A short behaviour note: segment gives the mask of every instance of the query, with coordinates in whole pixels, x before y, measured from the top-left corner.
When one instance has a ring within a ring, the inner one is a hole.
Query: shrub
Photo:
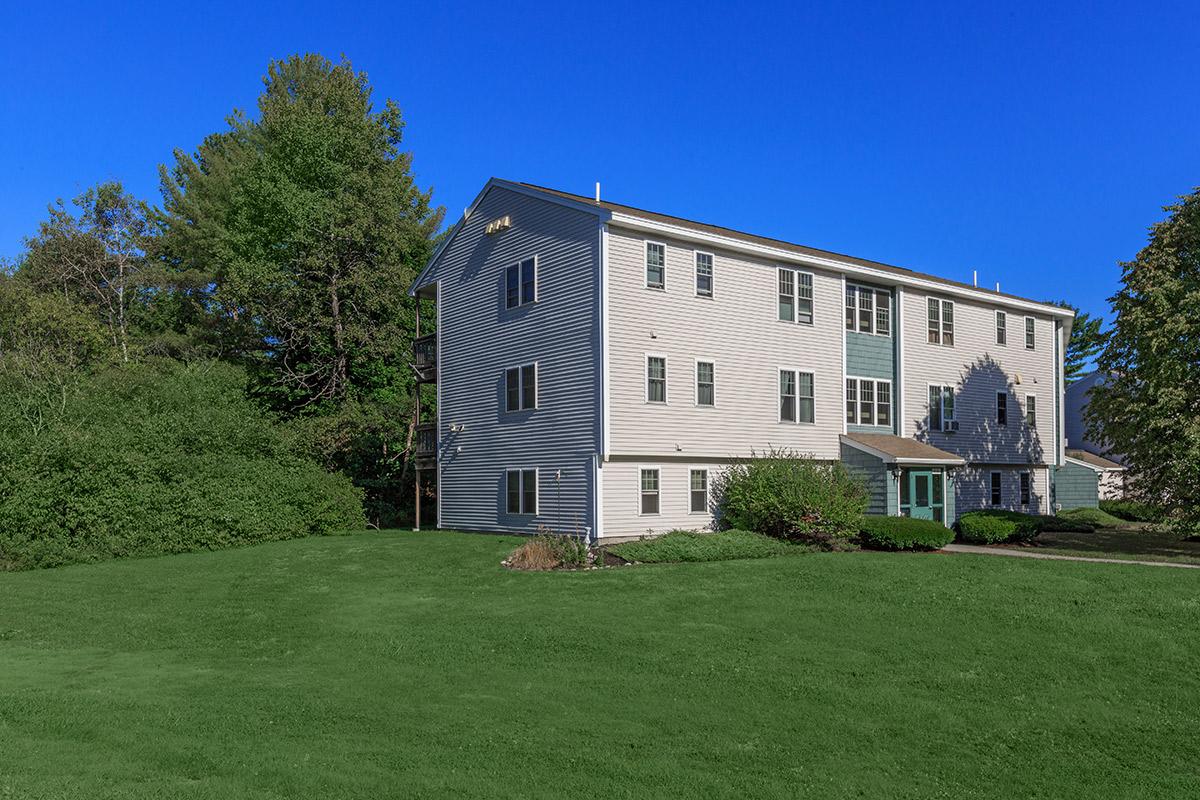
[[[576,536],[541,533],[525,541],[511,553],[505,564],[512,568],[532,571],[582,567],[590,562],[590,552],[586,541]]]
[[[1099,526],[1086,518],[1077,518],[1060,514],[1056,516],[1038,516],[1039,524],[1039,532],[1056,532],[1087,533],[1094,532]]]
[[[860,537],[864,546],[884,550],[939,550],[954,539],[954,531],[939,522],[905,517],[877,516],[865,516],[861,525]]]
[[[1098,508],[1077,508],[1060,511],[1058,515],[1059,520],[1066,520],[1085,523],[1093,528],[1110,527],[1116,528],[1125,527],[1126,523],[1121,519]],[[1062,530],[1062,528],[1046,528],[1046,530]]]
[[[715,532],[703,532],[678,530],[659,536],[610,546],[607,550],[623,559],[647,563],[685,562],[699,562],[768,557],[806,551],[803,547],[750,531],[731,529]]]
[[[959,535],[963,540],[974,543],[989,544],[1003,542],[1023,541],[1034,538],[1040,531],[1044,522],[1040,516],[995,509],[967,512],[961,516],[958,523]]]
[[[1128,500],[1101,500],[1098,507],[1106,513],[1125,521],[1159,523],[1165,521],[1169,515],[1168,510],[1161,506]]]
[[[36,433],[16,416],[0,414],[0,562],[11,568],[43,567],[123,556],[159,554],[228,547],[365,526],[360,494],[343,475],[330,473],[293,452],[291,439],[278,424],[245,396],[246,374],[235,366],[213,363],[188,366],[175,362],[114,368],[81,380],[54,418]]]
[[[785,450],[772,449],[766,455],[737,462],[713,480],[721,527],[749,530],[777,538],[799,541],[833,549],[848,547],[858,532],[867,504],[867,492],[861,483],[839,462],[823,462]]]

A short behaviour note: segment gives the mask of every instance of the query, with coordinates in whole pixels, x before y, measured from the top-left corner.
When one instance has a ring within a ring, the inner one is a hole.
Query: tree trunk
[[[339,283],[340,273],[335,271],[332,277],[330,290],[331,298],[331,311],[333,322],[335,361],[332,381],[333,396],[340,399],[344,394],[348,381],[348,370],[343,321],[341,315],[339,289]]]

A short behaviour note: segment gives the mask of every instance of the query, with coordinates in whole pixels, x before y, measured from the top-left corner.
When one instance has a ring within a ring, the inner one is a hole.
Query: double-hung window
[[[695,377],[696,381],[695,396],[695,405],[700,406],[715,406],[715,362],[707,360],[696,360],[695,365]]]
[[[814,374],[809,372],[790,370],[779,370],[780,422],[814,423],[815,417]]]
[[[948,431],[957,429],[955,417],[955,395],[953,386],[943,385],[932,385],[928,386],[929,394],[929,430],[934,431]]]
[[[1007,414],[1008,392],[997,392],[996,397],[996,423],[1000,426],[1007,426]]]
[[[714,258],[712,254],[698,251],[695,254],[695,291],[697,296],[708,297],[713,297],[713,274]]]
[[[665,356],[646,355],[646,401],[650,403],[667,403],[667,360]]]
[[[1020,501],[1022,506],[1028,506],[1031,501],[1031,474],[1028,472],[1020,472]]]
[[[537,483],[538,473],[536,469],[523,469],[521,470],[507,470],[506,475],[506,509],[508,514],[534,515],[538,514],[538,490]]]
[[[1025,419],[1026,425],[1030,428],[1036,427],[1037,421],[1037,414],[1036,403],[1037,399],[1035,395],[1026,395],[1025,400]]]
[[[891,327],[891,292],[847,284],[845,303],[845,326],[847,330],[884,336],[889,336]]]
[[[520,262],[509,266],[506,271],[506,308],[513,308],[536,301],[537,289],[537,257],[531,257]]]
[[[1006,312],[1000,311],[995,311],[995,323],[996,327],[995,336],[996,345],[1006,345],[1007,339],[1007,316]]]
[[[948,346],[954,346],[954,305],[952,301],[928,298],[928,343],[937,344]]]
[[[708,480],[708,469],[691,469],[689,475],[689,513],[707,513],[709,509]]]
[[[645,279],[647,288],[665,289],[665,245],[653,242],[647,242],[645,254]]]
[[[890,427],[892,423],[891,404],[891,381],[857,378],[846,378],[846,420],[848,425],[876,425]]]
[[[990,504],[993,506],[998,506],[1002,504],[1002,473],[998,472],[990,472]]]
[[[660,513],[660,470],[656,468],[642,468],[640,472],[640,492],[639,505],[640,513],[644,515],[655,515]]]
[[[784,268],[778,268],[778,317],[781,321],[796,322],[804,324],[812,324],[814,306],[813,277],[810,273]]]
[[[1036,344],[1035,337],[1035,319],[1032,317],[1025,317],[1025,345],[1026,349],[1033,350]]]
[[[507,369],[505,374],[506,390],[506,412],[537,409],[537,363]]]

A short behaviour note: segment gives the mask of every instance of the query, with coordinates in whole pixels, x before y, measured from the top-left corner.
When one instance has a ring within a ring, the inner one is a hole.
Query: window
[[[795,310],[795,287],[794,283],[795,277],[794,271],[785,269],[778,269],[778,317],[780,321],[794,322]]]
[[[778,289],[779,319],[783,321],[813,324],[813,275],[781,267],[778,271]]]
[[[713,270],[714,258],[712,254],[700,252],[695,252],[695,290],[697,296],[713,297]]]
[[[994,506],[1002,505],[1002,476],[1000,472],[990,472],[990,503]]]
[[[665,356],[647,356],[646,367],[647,386],[646,391],[646,401],[652,403],[667,403],[666,387],[667,361]]]
[[[1031,476],[1029,472],[1020,472],[1020,501],[1022,506],[1028,506],[1031,501]]]
[[[1025,348],[1031,350],[1035,349],[1035,320],[1031,317],[1025,317]]]
[[[537,481],[538,473],[536,469],[526,469],[524,470],[508,470],[506,474],[506,509],[509,514],[537,515]]]
[[[1008,396],[1007,392],[997,392],[996,399],[996,421],[998,425],[1007,426],[1007,400]]]
[[[954,346],[953,302],[934,298],[928,298],[928,342],[932,344],[940,344],[946,346]]]
[[[796,422],[796,375],[794,371],[780,370],[780,421]]]
[[[506,369],[506,411],[532,410],[537,408],[537,363]]]
[[[1027,426],[1032,428],[1036,426],[1037,422],[1036,407],[1036,395],[1026,395],[1025,402],[1025,421]]]
[[[1006,312],[1000,311],[995,312],[996,328],[996,332],[995,336],[996,344],[1001,345],[1006,345],[1007,331],[1006,333],[1007,319]]]
[[[660,477],[660,472],[658,468],[640,469],[640,513],[644,515],[656,514],[660,513],[660,493],[659,489]]]
[[[802,423],[814,423],[815,417],[814,378],[813,373],[798,372],[798,421]]]
[[[661,289],[665,288],[665,245],[658,243],[646,242],[646,287]]]
[[[851,424],[891,426],[891,381],[856,378],[846,378],[846,422]]]
[[[929,430],[934,431],[944,431],[956,429],[955,422],[955,401],[954,388],[950,386],[944,386],[929,385]]]
[[[506,273],[506,308],[512,308],[534,302],[536,298],[536,258],[529,258],[508,267]]]
[[[694,513],[707,513],[709,509],[708,490],[708,471],[704,469],[691,469],[689,480],[689,512]]]
[[[696,365],[696,386],[695,403],[699,406],[715,406],[715,362],[697,360]]]
[[[890,335],[891,301],[891,292],[852,285],[846,285],[846,310],[845,321],[847,330],[886,336]]]

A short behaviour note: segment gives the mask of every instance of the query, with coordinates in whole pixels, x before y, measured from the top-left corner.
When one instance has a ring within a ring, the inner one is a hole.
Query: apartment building
[[[714,524],[713,480],[731,461],[776,448],[843,462],[869,486],[871,513],[916,516],[950,523],[966,510],[991,507],[1052,514],[1056,471],[1063,463],[1062,355],[1073,318],[1069,310],[913,271],[620,205],[541,187],[495,179],[488,182],[413,285],[412,294],[437,301],[436,333],[417,339],[415,366],[423,381],[436,383],[436,418],[418,430],[420,480],[436,489],[438,527],[489,531],[578,531],[607,540]]]

